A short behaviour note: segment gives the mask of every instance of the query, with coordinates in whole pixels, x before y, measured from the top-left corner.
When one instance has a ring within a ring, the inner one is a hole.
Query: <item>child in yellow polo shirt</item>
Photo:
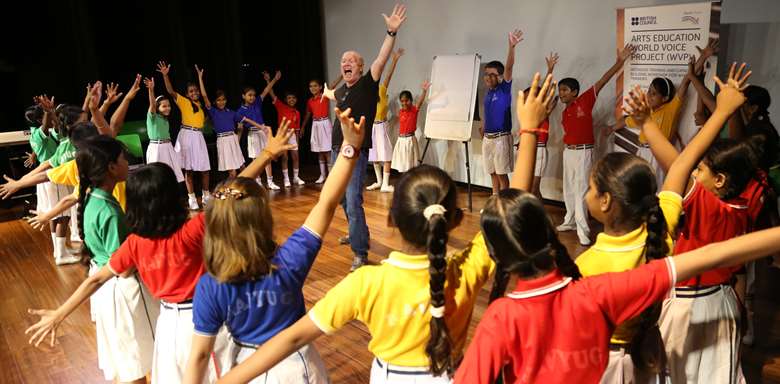
[[[672,255],[672,234],[678,222],[682,207],[682,198],[680,194],[665,189],[656,197],[657,188],[655,175],[650,163],[637,156],[619,151],[607,155],[597,163],[591,174],[585,199],[590,215],[604,225],[604,231],[598,235],[595,244],[576,259],[576,263],[584,277],[610,272],[620,272],[637,268],[652,260]],[[648,309],[640,315],[621,324],[616,328],[611,338],[608,364],[601,382],[635,382],[640,383],[654,381],[653,374],[662,367],[644,361],[637,355],[635,361],[641,361],[646,364],[635,367],[631,357],[643,347],[642,356],[649,356],[654,359],[662,359],[664,352],[657,323],[660,307],[660,302]],[[647,345],[651,345],[656,348],[651,351]]]
[[[422,165],[407,172],[396,186],[389,215],[406,243],[405,252],[395,251],[380,265],[363,267],[351,273],[333,288],[302,318],[289,328],[265,343],[247,360],[229,372],[224,381],[244,380],[261,374],[291,353],[323,334],[332,333],[354,319],[365,323],[372,337],[367,348],[375,355],[371,370],[371,383],[414,381],[418,383],[449,383],[456,364],[462,356],[468,329],[478,292],[495,269],[481,234],[477,235],[467,248],[450,256],[446,255],[448,232],[456,227],[462,219],[462,213],[457,206],[457,194],[455,184],[446,172],[436,167]]]
[[[175,150],[180,156],[180,163],[185,171],[185,182],[188,194],[188,205],[191,210],[199,209],[193,182],[193,173],[198,172],[201,177],[202,198],[201,202],[204,208],[210,198],[209,180],[210,162],[208,151],[203,133],[206,117],[201,102],[201,94],[198,85],[188,82],[186,89],[186,97],[176,92],[169,78],[170,65],[161,60],[157,66],[157,71],[162,74],[167,91],[181,112],[182,125],[175,146]]]

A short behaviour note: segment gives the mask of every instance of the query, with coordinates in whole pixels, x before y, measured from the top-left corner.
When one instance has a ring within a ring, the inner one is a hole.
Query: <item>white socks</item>
[[[294,175],[294,180],[297,180],[299,175],[299,169],[295,168],[293,171]]]
[[[188,199],[191,200],[196,200],[196,196],[194,192],[192,193],[188,193]]]
[[[205,200],[206,199],[210,198],[210,194],[211,195],[209,191],[207,190],[202,190],[202,196]]]
[[[389,187],[390,173],[391,172],[385,172],[383,173],[382,184],[382,188],[385,188]],[[376,168],[375,169],[376,171]],[[378,179],[379,181],[379,178]]]
[[[373,165],[376,178],[376,182],[381,184],[382,182],[382,172],[383,164],[376,161]]]
[[[285,182],[288,183],[289,183],[289,173],[287,169],[283,169],[283,177]]]

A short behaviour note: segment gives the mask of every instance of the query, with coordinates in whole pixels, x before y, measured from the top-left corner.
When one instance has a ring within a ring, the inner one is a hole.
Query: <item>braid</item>
[[[657,374],[664,371],[666,364],[666,357],[663,340],[657,323],[661,312],[661,303],[656,303],[643,311],[638,317],[638,327],[631,341],[629,351],[634,365],[641,371]],[[669,253],[669,248],[666,242],[667,230],[665,218],[661,209],[656,195],[646,195],[641,202],[646,208],[646,222],[647,234],[644,255],[646,262],[666,257]]]
[[[494,274],[493,285],[490,294],[489,299],[489,303],[491,303],[497,299],[503,296],[506,290],[509,280],[509,274],[505,268],[500,264],[496,262],[495,276]]]
[[[429,262],[431,306],[433,310],[444,311],[445,301],[444,287],[446,279],[446,246],[448,238],[446,220],[442,214],[433,214],[428,221],[428,242],[427,240]],[[453,364],[451,356],[451,342],[448,329],[443,316],[434,315],[431,319],[430,326],[430,338],[426,346],[426,352],[430,359],[430,370],[436,377],[445,373],[451,375],[453,371]]]
[[[88,177],[80,172],[79,179],[79,193],[77,211],[77,216],[79,236],[82,240],[81,256],[82,254],[81,262],[88,267],[92,258],[92,254],[87,245],[85,239],[86,239],[84,229],[84,213],[88,198],[88,189],[90,185],[90,181]]]

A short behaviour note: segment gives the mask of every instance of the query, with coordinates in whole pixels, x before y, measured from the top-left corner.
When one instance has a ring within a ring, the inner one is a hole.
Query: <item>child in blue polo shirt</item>
[[[506,68],[500,61],[492,61],[486,64],[484,72],[484,80],[488,90],[485,95],[484,106],[484,122],[479,132],[483,138],[482,145],[483,159],[486,171],[491,177],[493,194],[509,186],[508,174],[512,171],[512,151],[513,141],[511,135],[512,126],[511,113],[511,99],[512,75],[516,45],[522,40],[523,33],[519,30],[515,30],[509,34],[509,47]]]
[[[194,334],[185,383],[198,383],[202,379],[218,330],[223,324],[227,326],[238,349],[235,362],[239,363],[253,353],[257,347],[305,315],[302,287],[322,243],[322,236],[327,230],[352,175],[363,140],[365,119],[357,125],[349,116],[350,110],[343,112],[337,110],[345,137],[341,154],[324,185],[318,202],[311,211],[304,224],[279,246],[273,241],[273,221],[270,210],[268,193],[250,178],[242,177],[227,181],[216,190],[214,202],[206,209],[206,235],[204,241],[204,260],[208,274],[201,277],[196,289],[193,305]],[[257,381],[319,383],[328,381],[326,369],[316,350],[307,344]],[[252,174],[254,162],[243,174]],[[279,129],[287,131],[288,125],[286,120]]]

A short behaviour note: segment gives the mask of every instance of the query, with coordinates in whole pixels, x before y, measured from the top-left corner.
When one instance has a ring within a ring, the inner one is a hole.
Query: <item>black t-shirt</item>
[[[351,115],[357,123],[361,116],[365,117],[365,134],[362,149],[368,149],[372,147],[372,128],[376,113],[377,105],[379,98],[379,80],[374,80],[369,69],[353,86],[349,87],[345,84],[338,88],[335,93],[337,107],[343,111],[348,108],[352,108]],[[333,147],[340,147],[343,142],[343,134],[341,128],[340,122],[337,118],[333,127],[332,142]]]

